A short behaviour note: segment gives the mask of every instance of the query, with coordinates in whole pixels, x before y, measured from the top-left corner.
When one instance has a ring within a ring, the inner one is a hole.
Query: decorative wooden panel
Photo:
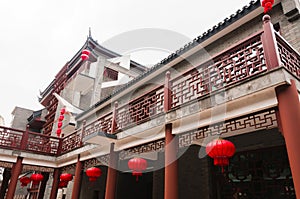
[[[78,129],[71,134],[63,138],[62,141],[61,154],[66,153],[82,146],[82,130],[80,129]]]
[[[130,102],[126,105],[119,108],[118,107],[117,114],[117,128],[120,129],[124,128],[131,125],[141,123],[142,121],[146,121],[150,119],[152,115],[153,116],[158,114],[163,113],[163,86],[159,86],[159,87],[140,97]]]
[[[300,78],[300,54],[295,51],[281,36],[276,33],[276,36],[279,53],[281,61],[285,68],[294,75],[298,78]]]
[[[97,132],[104,132],[109,133],[111,132],[112,120],[112,112],[109,112],[109,113],[96,119],[96,120],[84,126],[84,132],[83,137],[84,137]]]
[[[215,136],[228,133],[239,133],[243,131],[246,132],[250,132],[258,130],[269,129],[276,128],[277,126],[276,112],[274,108],[269,110],[266,110],[258,112],[237,118],[208,126],[202,127],[196,130],[191,131],[186,133],[179,134],[179,146],[182,147],[191,145],[193,141],[199,140],[209,136]]]
[[[239,82],[245,79],[267,70],[264,60],[263,48],[262,43],[260,38],[261,32],[260,33],[249,39],[211,59],[210,61],[204,63],[172,80],[172,108],[176,107],[191,100],[196,99],[211,92],[225,87],[226,86]]]
[[[107,166],[109,163],[109,157],[110,157],[108,153],[107,155],[105,155],[95,158],[90,159],[85,161],[84,164],[84,168],[85,170],[91,167],[93,167],[99,165],[103,165]]]

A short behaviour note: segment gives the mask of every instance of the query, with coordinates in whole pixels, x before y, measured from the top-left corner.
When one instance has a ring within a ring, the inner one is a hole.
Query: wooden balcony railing
[[[275,33],[276,35],[276,39],[281,63],[288,71],[294,75],[299,79],[300,79],[300,54],[281,36],[277,33]]]
[[[172,100],[171,108],[175,108],[185,103],[211,93],[213,91],[222,89],[226,86],[228,86],[244,80],[257,74],[267,70],[264,59],[264,53],[261,39],[262,31],[261,31],[231,48],[215,56],[211,59],[182,74],[179,75],[171,80]]]
[[[16,150],[32,152],[40,154],[51,155],[55,155],[59,154],[60,150],[61,139],[56,137],[53,137],[45,135],[38,133],[20,130],[6,127],[0,126],[0,147],[3,148],[14,150]]]
[[[66,137],[60,138],[4,127],[0,127],[0,148],[4,148],[31,152],[52,155],[58,155],[66,153],[83,146],[82,139],[96,132],[115,133],[152,119],[164,113],[164,111],[177,108],[192,100],[196,100],[213,92],[217,91],[244,81],[277,67],[284,67],[297,78],[300,79],[300,54],[287,43],[281,36],[274,32],[266,18],[263,30],[242,41],[230,48],[214,56],[209,60],[204,62],[181,74],[166,81],[166,85],[159,86],[119,107],[115,106],[111,111],[99,117],[95,120],[87,124],[84,123],[82,127]],[[164,110],[164,93],[166,87],[169,93],[170,107]],[[272,39],[269,35],[275,35]],[[271,41],[275,45],[269,45]],[[270,60],[273,58],[278,60]]]

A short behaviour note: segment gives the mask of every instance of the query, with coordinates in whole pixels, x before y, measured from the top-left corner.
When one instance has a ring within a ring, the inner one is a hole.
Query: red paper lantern
[[[145,159],[137,157],[133,158],[128,161],[128,165],[129,169],[133,170],[132,171],[132,175],[135,176],[136,176],[136,181],[138,181],[138,177],[141,176],[142,176],[142,172],[147,168],[147,161]]]
[[[71,174],[67,173],[64,173],[60,175],[60,180],[63,181],[67,181],[65,182],[72,181],[73,177]]]
[[[89,59],[90,51],[86,49],[82,51],[81,57],[83,61]]]
[[[32,180],[28,177],[25,176],[20,178],[21,186],[23,187],[28,185],[31,181]]]
[[[233,143],[229,141],[222,139],[216,139],[207,144],[206,148],[206,152],[210,157],[214,159],[214,165],[218,166],[222,166],[222,172],[224,171],[223,168],[223,166],[225,166],[229,165],[229,158],[233,156],[235,152],[235,147]]]
[[[60,137],[62,130],[61,128],[57,128],[56,133],[58,137]]]
[[[89,178],[89,181],[92,182],[96,181],[97,178],[101,176],[102,172],[101,169],[94,167],[92,167],[86,170],[86,174]]]
[[[61,128],[63,123],[62,122],[58,122],[58,128]]]
[[[43,180],[44,176],[43,178],[43,175],[39,174],[32,174],[30,178],[32,181],[34,185],[40,184],[38,183]]]
[[[90,51],[86,49],[85,48],[82,52],[82,54],[90,55]]]
[[[58,119],[59,121],[63,121],[64,119],[64,115],[60,115]]]
[[[62,108],[60,112],[61,115],[65,114],[66,110],[65,108]]]
[[[261,3],[261,4],[264,9],[264,13],[266,13],[271,10],[274,3],[274,0],[262,0]]]
[[[68,181],[60,181],[58,185],[59,188],[64,188],[68,186]]]

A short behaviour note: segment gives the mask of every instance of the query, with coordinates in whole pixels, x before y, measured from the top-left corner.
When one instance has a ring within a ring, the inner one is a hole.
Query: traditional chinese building
[[[108,199],[141,198],[166,199],[189,198],[227,199],[236,198],[300,198],[300,174],[299,137],[298,133],[300,116],[299,94],[300,84],[300,23],[299,14],[300,4],[298,0],[281,0],[274,3],[271,7],[265,6],[266,15],[259,1],[254,1],[201,35],[148,70],[141,65],[131,61],[126,67],[116,60],[119,55],[101,46],[89,36],[86,43],[61,70],[46,90],[42,92],[40,101],[49,111],[44,128],[44,135],[25,130],[1,127],[0,142],[0,163],[5,169],[0,198],[13,199],[20,174],[26,172],[39,173],[45,176],[34,186],[30,186],[31,198],[47,198],[54,199],[59,196],[73,199],[84,198],[104,198]],[[206,150],[217,137],[229,141],[235,146],[218,144],[213,158],[206,156]],[[119,79],[121,73],[128,77],[125,84],[111,83]],[[84,60],[81,57],[83,50],[90,50],[89,58]],[[62,129],[62,134],[58,136],[57,129]],[[232,157],[228,157],[231,152],[235,152]]]

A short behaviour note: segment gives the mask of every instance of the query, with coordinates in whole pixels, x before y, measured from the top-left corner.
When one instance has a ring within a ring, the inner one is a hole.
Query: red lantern
[[[274,0],[262,0],[261,3],[262,7],[264,7],[264,13],[266,13],[271,10],[274,3]]]
[[[147,161],[145,159],[137,157],[133,158],[128,161],[128,165],[129,169],[133,170],[132,171],[132,175],[135,176],[136,176],[136,181],[138,181],[138,177],[141,176],[142,176],[142,172],[147,168]]]
[[[67,181],[65,182],[72,181],[73,177],[71,174],[67,173],[64,173],[60,175],[60,180],[63,181]]]
[[[28,177],[25,176],[20,178],[21,186],[23,187],[28,185],[31,181],[32,180]]]
[[[56,133],[59,138],[62,131],[61,128],[57,128]]]
[[[68,181],[60,181],[58,185],[59,188],[63,188],[68,186]]]
[[[90,54],[90,51],[86,49],[82,51],[81,57],[83,61],[88,59]]]
[[[100,177],[102,173],[101,169],[94,167],[92,167],[86,170],[86,174],[89,178],[89,181],[92,182],[96,181],[97,177]]]
[[[229,158],[233,156],[235,152],[235,147],[233,143],[229,141],[222,139],[216,139],[207,144],[206,148],[206,152],[210,157],[214,159],[214,165],[218,166],[222,166],[222,172],[224,171],[223,166],[225,166],[229,165]]]
[[[30,178],[32,181],[34,185],[40,184],[38,183],[43,180],[44,176],[43,178],[43,175],[39,174],[32,174]]]
[[[58,122],[58,128],[61,128],[63,123],[62,122]]]
[[[59,121],[63,121],[64,119],[64,115],[60,115],[58,119]]]
[[[61,115],[65,114],[66,111],[65,108],[62,108],[60,112]]]

